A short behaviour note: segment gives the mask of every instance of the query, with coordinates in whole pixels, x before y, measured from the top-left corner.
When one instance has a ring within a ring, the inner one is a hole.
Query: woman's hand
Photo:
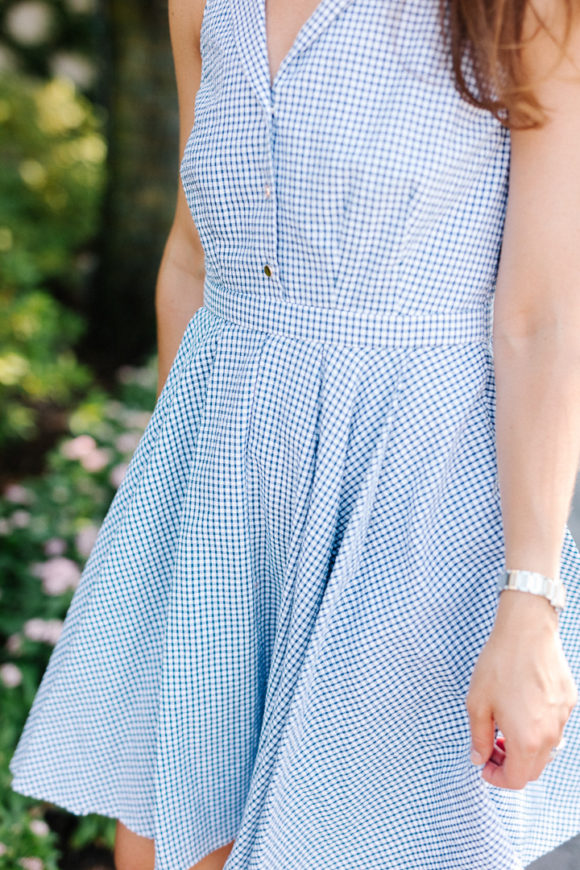
[[[493,629],[474,666],[466,701],[472,736],[472,748],[480,753],[483,779],[496,786],[520,790],[529,781],[537,779],[550,759],[550,750],[560,742],[565,724],[578,700],[578,691],[563,652],[558,627],[557,613],[547,599],[529,592],[506,590],[501,592]],[[505,759],[499,766],[490,760],[494,746],[495,724],[504,736]]]

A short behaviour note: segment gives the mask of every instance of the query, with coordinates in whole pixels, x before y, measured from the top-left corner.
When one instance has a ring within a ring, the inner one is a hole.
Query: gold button
[[[270,197],[271,193],[271,188],[269,185],[265,185],[264,192],[265,197],[268,198]]]
[[[269,277],[271,276],[272,272],[270,267],[267,263],[264,267],[264,273]]]

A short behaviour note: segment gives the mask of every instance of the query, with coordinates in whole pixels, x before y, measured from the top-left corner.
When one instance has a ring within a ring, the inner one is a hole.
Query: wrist
[[[508,566],[532,568],[548,577],[559,579],[560,574],[561,548],[553,545],[553,537],[546,537],[546,530],[532,529],[519,542],[515,541],[512,533],[505,545],[505,564]]]
[[[559,616],[566,602],[566,588],[559,577],[550,577],[535,570],[525,569],[508,569],[502,571],[498,578],[498,589],[500,593],[505,590],[510,591],[514,590],[531,593],[546,599]]]
[[[551,630],[558,629],[559,619],[557,611],[547,598],[526,591],[510,589],[504,589],[499,594],[498,605],[496,615],[496,623],[509,624],[511,628],[521,629],[531,626],[535,628],[544,626]]]

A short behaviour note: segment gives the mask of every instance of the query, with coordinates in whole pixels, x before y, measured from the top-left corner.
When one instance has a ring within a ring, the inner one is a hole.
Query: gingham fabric
[[[460,99],[440,40],[435,0],[323,0],[304,25],[270,86],[263,0],[207,0],[202,29],[202,81],[180,174],[206,254],[205,299],[186,329],[166,384],[99,533],[11,764],[14,791],[50,800],[78,814],[98,813],[119,818],[134,832],[155,839],[155,870],[186,870],[223,844],[236,840],[225,870],[515,870],[580,831],[580,709],[575,708],[565,728],[567,745],[537,780],[517,791],[487,785],[469,759],[470,733],[465,700],[473,667],[493,625],[497,604],[496,577],[504,565],[501,507],[496,474],[493,350],[490,335],[493,294],[507,198],[510,134],[490,114]],[[560,567],[569,598],[560,620],[561,640],[576,681],[580,682],[580,555],[566,526]]]

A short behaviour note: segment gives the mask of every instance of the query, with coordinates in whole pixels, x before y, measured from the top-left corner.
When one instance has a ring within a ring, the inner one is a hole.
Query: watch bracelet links
[[[546,597],[559,615],[566,603],[566,588],[560,579],[551,578],[535,571],[516,569],[507,569],[502,571],[498,579],[498,593],[505,589],[512,589],[531,592]]]

